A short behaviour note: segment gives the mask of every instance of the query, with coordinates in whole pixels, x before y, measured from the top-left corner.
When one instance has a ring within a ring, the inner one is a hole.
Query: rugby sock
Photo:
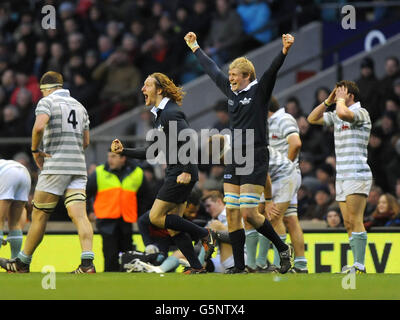
[[[202,245],[199,253],[198,256],[199,262],[200,260],[201,265],[203,265],[205,261],[205,250],[203,246]]]
[[[229,232],[227,231],[215,231],[216,236],[217,240],[218,240],[224,243],[230,243],[230,241]]]
[[[233,232],[230,232],[229,234],[232,247],[233,254],[235,267],[241,270],[244,270],[245,266],[244,255],[244,247],[246,240],[245,232],[244,229],[240,229]]]
[[[356,263],[358,268],[364,269],[365,259],[365,255],[367,240],[367,233],[365,232],[353,232],[352,235],[354,246],[355,257],[354,259],[355,265]]]
[[[300,257],[295,257],[294,262],[294,267],[300,269],[307,269],[307,259],[303,256],[298,256]]]
[[[176,269],[179,265],[179,259],[174,256],[170,256],[166,259],[165,259],[163,263],[159,266],[162,271],[163,272],[167,272]]]
[[[288,250],[288,246],[281,240],[279,236],[275,231],[270,223],[266,218],[262,226],[257,229],[256,230],[260,233],[266,237],[275,245],[278,250],[278,252],[282,252],[283,251]]]
[[[353,264],[356,260],[356,258],[354,246],[354,241],[353,237],[349,237],[349,243],[353,256]]]
[[[203,267],[202,266],[195,252],[192,244],[192,240],[190,239],[189,235],[183,232],[180,232],[180,233],[172,237],[173,242],[176,244],[179,249],[183,254],[188,261],[191,267],[196,269],[200,269]]]
[[[256,258],[258,239],[258,232],[254,229],[250,229],[252,230],[246,230],[245,232],[246,238],[245,242],[246,246],[246,255],[247,253],[246,265],[252,269],[256,269]]]
[[[0,248],[1,248],[4,235],[3,230],[0,230]]]
[[[280,258],[279,253],[277,249],[274,244],[273,248],[274,252],[274,257],[273,264],[276,266],[280,266]],[[286,234],[282,235],[279,235],[279,236],[283,243],[286,241],[286,236],[287,238]]]
[[[259,235],[259,248],[258,255],[256,261],[257,266],[264,268],[267,264],[267,259],[268,251],[270,247],[270,240],[268,239],[264,236],[260,234]]]
[[[177,215],[171,214],[170,214],[166,216],[165,221],[165,227],[166,229],[170,229],[178,231],[183,231],[180,233],[184,233],[187,232],[192,238],[196,239],[200,239],[205,237],[209,234],[208,233],[207,229],[200,227],[197,225]]]
[[[90,251],[83,251],[81,255],[81,265],[84,267],[88,267],[92,265],[93,263],[94,257],[94,253]]]
[[[32,255],[27,255],[21,251],[20,251],[17,256],[18,259],[23,263],[27,265],[29,265],[31,263],[32,259]]]
[[[23,235],[22,230],[10,230],[8,236],[7,235],[7,240],[10,244],[11,250],[11,259],[16,258],[21,249],[23,239]]]

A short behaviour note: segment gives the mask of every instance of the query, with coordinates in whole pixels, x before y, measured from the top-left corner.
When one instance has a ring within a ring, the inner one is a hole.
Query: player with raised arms
[[[288,52],[294,41],[294,37],[289,34],[282,35],[283,48],[275,58],[271,65],[258,81],[256,77],[255,69],[252,63],[244,57],[237,58],[229,65],[229,74],[227,78],[216,64],[204,52],[197,43],[197,37],[195,33],[189,31],[184,38],[188,46],[195,55],[205,71],[228,99],[228,109],[230,120],[230,130],[239,129],[243,135],[249,130],[254,132],[254,141],[247,141],[235,142],[235,136],[232,137],[232,143],[233,155],[239,152],[241,156],[248,146],[254,151],[254,160],[252,173],[247,175],[238,175],[237,171],[241,166],[234,155],[232,163],[226,165],[224,176],[224,189],[227,214],[228,228],[232,246],[235,266],[229,269],[226,273],[245,273],[244,247],[246,240],[242,217],[245,223],[272,241],[278,250],[281,258],[279,271],[284,274],[291,268],[294,251],[292,247],[287,245],[282,241],[266,218],[257,211],[258,204],[265,185],[268,169],[268,140],[266,123],[270,98],[275,84],[278,71],[282,65]]]

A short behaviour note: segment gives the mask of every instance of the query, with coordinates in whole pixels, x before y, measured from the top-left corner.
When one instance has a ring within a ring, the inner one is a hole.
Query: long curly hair
[[[156,88],[161,88],[163,96],[170,98],[172,100],[180,106],[182,105],[182,101],[185,94],[182,87],[177,87],[174,83],[169,77],[162,73],[156,73],[150,74],[150,78],[151,77],[155,79]]]

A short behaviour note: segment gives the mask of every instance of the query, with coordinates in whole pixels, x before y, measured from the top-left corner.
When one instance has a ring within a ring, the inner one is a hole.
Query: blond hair
[[[162,95],[169,98],[179,105],[182,105],[182,101],[185,94],[182,87],[177,87],[174,83],[169,77],[162,73],[154,73],[149,76],[155,79],[155,83],[156,87],[162,89]]]
[[[243,75],[245,77],[249,76],[250,83],[256,79],[256,74],[254,66],[252,62],[245,57],[240,57],[238,58],[237,58],[230,64],[229,69],[230,70],[235,68],[239,70]]]

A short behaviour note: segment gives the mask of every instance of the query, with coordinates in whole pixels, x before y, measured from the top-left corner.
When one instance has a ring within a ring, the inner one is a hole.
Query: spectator
[[[15,79],[15,74],[13,70],[11,69],[7,69],[2,75],[1,80],[1,84],[3,89],[4,89],[7,101],[10,97],[15,88],[16,84]]]
[[[304,185],[301,185],[298,191],[298,216],[300,220],[304,217],[312,200],[312,195],[308,188]]]
[[[379,122],[376,123],[377,126],[381,128],[383,135],[384,142],[385,141],[389,141],[392,137],[398,130],[397,125],[396,127],[397,122],[396,115],[395,113],[390,111],[386,111],[383,115]]]
[[[335,171],[333,167],[330,164],[324,163],[317,168],[316,172],[316,176],[318,180],[319,180],[321,184],[328,185],[328,183],[334,181],[335,177]]]
[[[15,105],[18,92],[23,88],[24,88],[30,91],[32,95],[32,99],[34,104],[36,104],[42,96],[42,94],[39,88],[38,82],[36,78],[32,75],[30,76],[28,71],[24,69],[22,69],[17,71],[16,76],[16,82],[17,86],[12,93],[10,99],[10,103]]]
[[[96,99],[98,94],[96,85],[89,81],[89,75],[83,71],[76,70],[72,75],[72,82],[70,88],[71,95],[81,103],[89,112],[95,105]]]
[[[389,187],[385,172],[385,168],[381,165],[387,161],[387,159],[392,159],[393,152],[391,148],[389,143],[383,139],[384,135],[380,128],[373,127],[371,131],[370,136],[368,148],[368,164],[370,167],[374,178],[377,185],[381,187],[385,191],[387,191]]]
[[[128,56],[125,50],[119,47],[109,58],[98,66],[94,71],[92,75],[93,79],[104,84],[100,94],[100,99],[104,106],[111,106],[113,108],[109,114],[109,119],[128,109],[133,107],[136,104],[140,87],[141,76],[139,71],[134,66],[129,64]]]
[[[384,193],[386,194],[381,195],[376,209],[370,217],[370,219],[363,224],[367,230],[372,227],[385,226],[388,222],[396,217],[400,212],[400,207],[396,200],[394,196],[388,193]]]
[[[385,75],[379,82],[380,93],[382,97],[388,97],[392,95],[393,93],[393,83],[396,78],[400,76],[400,74],[399,61],[397,57],[393,56],[386,58],[385,65]]]
[[[301,109],[299,100],[296,97],[292,96],[293,97],[289,97],[286,103],[285,110],[286,112],[290,114],[296,119],[302,116],[302,109]]]
[[[12,63],[14,65],[20,69],[26,70],[26,71],[28,75],[32,72],[33,68],[33,55],[29,53],[29,49],[27,43],[21,40],[17,42],[15,55],[13,56]]]
[[[237,8],[237,11],[240,16],[242,20],[243,29],[246,35],[255,40],[257,44],[253,45],[246,41],[247,51],[259,46],[261,44],[265,44],[271,41],[272,35],[271,29],[266,27],[270,21],[271,16],[271,12],[269,7],[267,3],[263,1],[253,0],[241,0]]]
[[[213,128],[217,129],[217,130],[221,131],[224,129],[229,128],[229,117],[227,104],[225,100],[221,100],[216,103],[216,104],[214,108],[215,113],[218,120],[215,124],[214,122]]]
[[[212,20],[210,31],[205,43],[205,53],[220,66],[235,57],[239,56],[241,52],[240,49],[240,44],[242,33],[241,19],[235,10],[231,8],[228,0],[216,0],[216,12]]]
[[[385,171],[386,175],[386,180],[388,184],[388,188],[390,192],[395,192],[397,181],[400,177],[400,135],[397,135],[392,139],[395,152],[393,156],[391,158],[387,158],[387,159],[391,159],[387,165],[383,165],[381,164]],[[387,162],[382,162],[385,163]]]
[[[315,99],[314,106],[316,106],[320,104],[327,99],[330,93],[330,90],[326,87],[319,87],[315,92]]]
[[[100,57],[100,61],[104,61],[107,60],[114,50],[113,43],[112,45],[112,41],[109,36],[103,35],[101,35],[98,39],[98,48]]]
[[[209,32],[211,24],[211,17],[210,12],[208,9],[207,0],[195,0],[193,6],[193,13],[190,17],[190,29],[198,36],[200,48],[204,46],[203,42],[206,38]]]
[[[314,196],[314,198],[315,204],[311,205],[308,209],[305,215],[302,217],[304,220],[323,221],[325,216],[326,216],[328,209],[328,208],[332,202],[331,196],[329,190],[327,186],[321,185],[317,190]]]
[[[40,79],[43,74],[47,71],[47,65],[49,57],[48,46],[46,42],[47,41],[41,40],[36,43],[35,52],[36,57],[35,58],[33,64],[33,72],[34,76],[38,79]]]
[[[383,193],[382,189],[379,186],[373,185],[371,188],[367,201],[364,217],[364,219],[369,217],[376,209],[380,197]]]
[[[332,210],[329,210],[326,216],[327,227],[330,228],[340,228],[344,227],[343,223],[343,219],[341,215],[340,210],[330,209]]]
[[[83,44],[84,42],[84,38],[82,34],[80,33],[73,33],[68,36],[68,48],[69,56],[77,55],[79,56],[83,56],[84,52],[85,49]]]
[[[148,39],[147,36],[144,25],[143,21],[139,20],[135,20],[131,22],[130,27],[130,31],[134,36],[136,39],[138,47],[141,47],[146,40]]]
[[[20,127],[22,131],[20,135],[27,137],[31,137],[34,121],[35,123],[35,109],[33,104],[31,92],[24,88],[21,88],[18,92],[16,99],[16,106],[18,107],[20,115]]]
[[[2,123],[0,133],[0,137],[18,137],[22,136],[22,129],[20,125],[19,117],[20,113],[17,107],[13,105],[8,105],[2,109]],[[13,145],[1,145],[0,153],[2,158],[9,159],[17,152],[20,151],[20,147]]]
[[[312,159],[317,165],[322,163],[327,156],[330,152],[329,148],[331,139],[327,141],[323,138],[325,137],[322,133],[321,129],[316,126],[310,126],[310,125],[304,116],[300,116],[297,120],[297,123],[299,128],[300,136],[302,143],[302,152],[312,155]]]
[[[373,123],[381,116],[382,112],[380,105],[380,99],[379,92],[375,89],[379,87],[379,82],[375,74],[374,67],[374,61],[369,57],[365,57],[361,62],[360,69],[360,78],[356,82],[359,88],[360,94],[360,100],[363,107],[366,108],[369,113],[372,123]]]
[[[86,52],[86,53],[84,61],[85,68],[87,71],[90,76],[96,67],[97,67],[98,63],[98,55],[96,51],[94,50],[90,50]]]
[[[121,28],[120,24],[116,21],[109,21],[106,27],[106,34],[110,39],[114,47],[118,45],[121,41]]]
[[[63,47],[59,42],[52,43],[52,44],[50,48],[50,58],[47,65],[48,69],[57,72],[62,73],[65,62],[65,58],[66,56]]]

